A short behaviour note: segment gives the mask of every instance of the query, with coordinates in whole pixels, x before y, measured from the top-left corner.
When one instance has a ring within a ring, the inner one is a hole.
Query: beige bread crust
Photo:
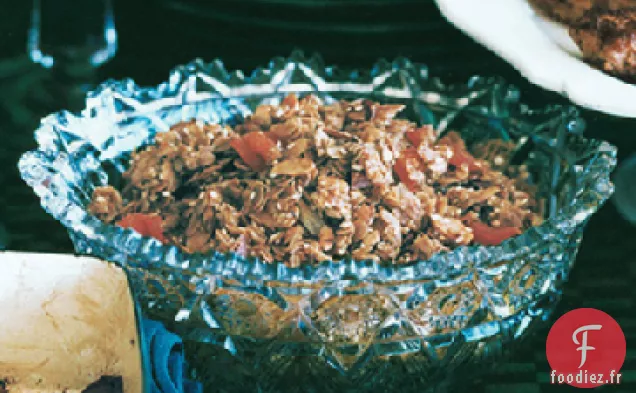
[[[80,392],[103,376],[122,376],[124,393],[142,393],[141,353],[139,347],[134,307],[125,272],[113,265],[93,258],[64,255],[1,252],[0,257],[0,309],[2,313],[2,322],[0,326],[0,377],[6,379],[8,391],[12,393],[63,393]]]

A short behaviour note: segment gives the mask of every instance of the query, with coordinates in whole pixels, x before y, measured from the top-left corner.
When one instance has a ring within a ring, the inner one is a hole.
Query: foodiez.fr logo
[[[618,323],[608,314],[596,309],[582,308],[568,312],[556,321],[549,332],[546,344],[546,350],[547,358],[551,368],[550,381],[555,384],[566,384],[581,388],[592,388],[607,384],[619,384],[621,378],[620,369],[624,362],[626,354],[626,343],[624,334]]]

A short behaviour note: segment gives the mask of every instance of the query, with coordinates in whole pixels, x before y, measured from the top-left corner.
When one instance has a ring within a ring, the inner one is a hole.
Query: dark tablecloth
[[[564,98],[531,85],[510,66],[457,30],[443,19],[431,0],[368,0],[364,1],[290,0],[206,1],[202,0],[154,1],[131,0],[116,2],[116,18],[120,41],[119,51],[116,58],[86,80],[93,83],[108,78],[131,77],[144,86],[164,81],[173,66],[200,57],[206,60],[221,58],[229,69],[249,70],[267,63],[271,57],[288,55],[295,49],[321,53],[326,63],[349,67],[367,68],[379,58],[407,57],[414,61],[429,64],[431,73],[449,82],[465,81],[472,74],[499,75],[521,88],[524,101],[532,106],[567,102]],[[77,89],[62,75],[42,70],[28,62],[23,53],[30,4],[23,2],[2,7],[11,11],[0,13],[0,139],[0,224],[6,226],[8,247],[16,250],[70,252],[72,248],[65,231],[39,207],[37,199],[19,178],[16,167],[19,154],[34,146],[32,133],[41,115],[78,104],[70,98],[69,90]],[[569,310],[580,307],[599,308],[616,318],[625,332],[628,348],[621,385],[600,388],[608,392],[636,392],[636,229],[621,218],[612,204],[608,203],[589,223],[581,250],[555,318]],[[550,384],[545,353],[547,329],[537,333],[507,361],[478,380],[469,382],[473,393],[518,392],[522,393],[567,392],[576,389]],[[620,119],[589,111],[581,110],[588,123],[588,136],[607,140],[619,147],[620,161],[636,150],[636,120]]]

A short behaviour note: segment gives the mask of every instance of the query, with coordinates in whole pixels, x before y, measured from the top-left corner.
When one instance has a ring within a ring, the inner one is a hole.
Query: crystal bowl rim
[[[143,243],[161,249],[162,255],[172,255],[178,260],[172,263],[164,262],[172,269],[188,269],[189,261],[179,263],[179,259],[191,259],[209,261],[228,278],[242,278],[246,272],[265,271],[268,281],[313,281],[316,276],[331,279],[335,276],[342,280],[363,270],[383,271],[382,277],[391,277],[390,281],[437,278],[465,274],[475,267],[486,268],[489,261],[500,261],[513,250],[524,246],[525,241],[539,238],[546,234],[553,236],[563,233],[563,222],[569,234],[576,228],[585,223],[613,193],[614,189],[609,177],[615,166],[617,152],[615,147],[606,142],[585,138],[586,143],[601,142],[596,150],[604,170],[594,173],[586,172],[586,176],[600,176],[597,186],[597,196],[591,209],[576,201],[568,207],[572,210],[567,212],[560,210],[556,216],[545,220],[540,226],[530,228],[518,236],[507,240],[497,246],[463,246],[447,252],[439,253],[427,260],[420,260],[402,265],[384,265],[369,261],[355,261],[351,260],[329,261],[314,265],[304,265],[298,268],[289,268],[282,262],[267,264],[252,258],[245,258],[232,253],[231,276],[226,276],[227,271],[218,262],[226,262],[228,256],[213,250],[204,254],[187,254],[173,245],[164,245],[154,238],[145,237],[132,230],[104,223],[84,211],[87,207],[74,204],[86,213],[95,225],[87,230],[77,230],[74,222],[63,214],[54,214],[46,207],[42,191],[28,178],[32,165],[26,162],[35,158],[39,163],[62,159],[69,160],[64,154],[53,155],[45,150],[38,140],[38,148],[27,152],[21,156],[18,165],[22,178],[36,191],[45,210],[64,225],[69,231],[91,242],[97,241],[90,235],[98,230],[110,237],[106,241],[96,240],[111,247],[114,239],[124,239],[139,240]],[[95,101],[116,92],[127,94],[147,94],[161,98],[163,90],[170,82],[165,82],[153,87],[141,87],[129,78],[118,81],[110,79],[102,83],[94,90],[87,94],[87,100]],[[256,68],[250,76],[243,76],[241,71],[228,72],[219,58],[207,63],[198,58],[189,63],[175,67],[170,74],[172,79],[176,74],[182,76],[213,69],[222,71],[222,83],[239,77],[244,82],[248,82],[264,69]],[[529,112],[546,113],[560,111],[570,121],[579,122],[583,120],[574,106],[549,105]],[[276,61],[296,62],[323,61],[319,55],[314,55],[311,59],[305,58],[302,52],[295,51],[290,58],[276,57],[269,63],[272,70]],[[60,119],[73,114],[68,111],[59,111],[44,117],[36,133],[46,125],[59,123]],[[435,262],[446,269],[434,277],[423,277],[417,269]],[[426,66],[411,62],[407,59],[400,57],[389,63],[406,69],[416,67],[427,72]],[[361,70],[341,69],[331,66],[334,72],[349,71],[352,76]],[[87,106],[78,117],[91,117]],[[485,83],[505,83],[500,77]],[[380,59],[372,68],[388,62]],[[467,266],[461,266],[463,260],[471,260]],[[464,87],[464,84],[454,84],[449,87]],[[453,270],[458,263],[461,268]]]

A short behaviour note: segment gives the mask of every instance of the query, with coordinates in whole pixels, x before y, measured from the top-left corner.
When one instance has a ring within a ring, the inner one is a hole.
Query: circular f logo
[[[570,311],[557,320],[549,332],[546,344],[546,353],[548,361],[552,369],[552,378],[555,383],[563,383],[582,388],[589,388],[611,383],[620,383],[620,370],[626,357],[626,341],[622,330],[618,324],[611,316],[599,310],[588,308],[584,308]]]
[[[588,350],[594,350],[595,348],[587,345],[588,340],[587,339],[589,330],[599,330],[603,327],[600,325],[586,325],[581,327],[574,331],[572,339],[576,345],[581,344],[581,346],[577,348],[577,351],[581,351],[581,362],[578,368],[582,368],[585,363],[586,359],[586,355]],[[582,343],[579,343],[577,336],[580,333],[582,333]]]

